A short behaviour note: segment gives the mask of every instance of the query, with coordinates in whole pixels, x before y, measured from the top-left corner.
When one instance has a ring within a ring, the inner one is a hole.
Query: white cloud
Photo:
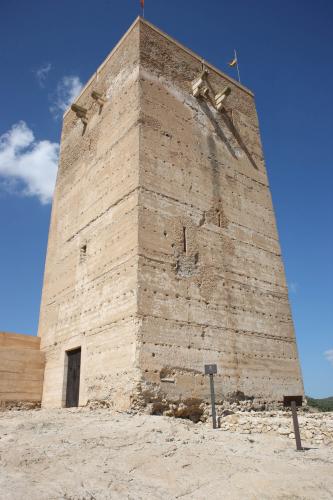
[[[10,130],[0,136],[0,175],[4,181],[3,185],[12,191],[14,185],[18,193],[27,196],[37,196],[43,204],[49,203],[52,198],[56,178],[59,149],[59,144],[51,142],[47,140],[39,141],[36,140],[32,131],[23,120],[14,125]]]
[[[324,354],[327,360],[333,365],[333,349],[327,351],[325,351]]]
[[[50,109],[51,113],[57,118],[62,115],[75,99],[79,94],[82,88],[82,84],[78,76],[64,76],[60,81],[57,86],[56,91],[53,97],[53,103]]]
[[[40,87],[44,88],[45,84],[45,81],[48,75],[48,74],[52,68],[52,67],[51,63],[48,63],[42,66],[34,72],[39,85],[40,85]]]

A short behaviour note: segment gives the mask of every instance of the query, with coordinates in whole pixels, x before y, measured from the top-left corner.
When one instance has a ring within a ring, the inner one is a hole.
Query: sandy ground
[[[260,434],[243,434],[213,429],[207,424],[194,424],[186,420],[164,417],[113,413],[109,410],[74,409],[70,410],[13,411],[0,413],[0,500],[28,499],[32,500],[55,499],[91,500],[110,499],[283,499],[333,499],[333,448],[325,446],[314,447],[304,452],[294,452],[294,442],[286,437]]]

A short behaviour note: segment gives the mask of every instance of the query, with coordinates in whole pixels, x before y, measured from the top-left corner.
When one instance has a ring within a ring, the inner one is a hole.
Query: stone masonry
[[[40,339],[35,336],[0,331],[0,408],[7,407],[22,407],[29,408],[40,405],[42,394],[44,370],[44,354],[40,350]]]
[[[40,317],[39,334],[46,361],[43,397],[44,406],[64,406],[66,387],[66,351],[81,346],[80,405],[96,400],[109,401],[117,410],[150,404],[163,409],[171,403],[189,407],[208,400],[208,382],[203,373],[203,363],[217,363],[216,390],[218,401],[239,394],[243,397],[257,397],[269,401],[280,401],[284,395],[303,394],[303,388],[285,277],[269,186],[264,161],[253,94],[140,17],[88,82],[72,108],[65,113],[61,143],[61,156],[53,204]],[[220,93],[222,102],[219,110],[216,98]]]

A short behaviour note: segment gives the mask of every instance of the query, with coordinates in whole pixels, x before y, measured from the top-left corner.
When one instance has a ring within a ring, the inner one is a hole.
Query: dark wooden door
[[[67,378],[66,401],[66,407],[77,407],[79,403],[80,372],[81,356],[81,348],[80,348],[67,352],[67,359],[68,363]]]

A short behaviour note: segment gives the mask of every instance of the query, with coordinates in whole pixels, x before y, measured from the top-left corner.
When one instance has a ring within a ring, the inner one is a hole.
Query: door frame
[[[82,345],[77,345],[64,350],[64,369],[63,388],[62,407],[67,408],[67,395],[68,373],[68,368],[69,358],[68,353],[75,351],[80,351],[80,371],[79,388],[78,403],[78,407],[82,404],[81,401],[81,395],[82,365],[82,351],[83,353]]]

